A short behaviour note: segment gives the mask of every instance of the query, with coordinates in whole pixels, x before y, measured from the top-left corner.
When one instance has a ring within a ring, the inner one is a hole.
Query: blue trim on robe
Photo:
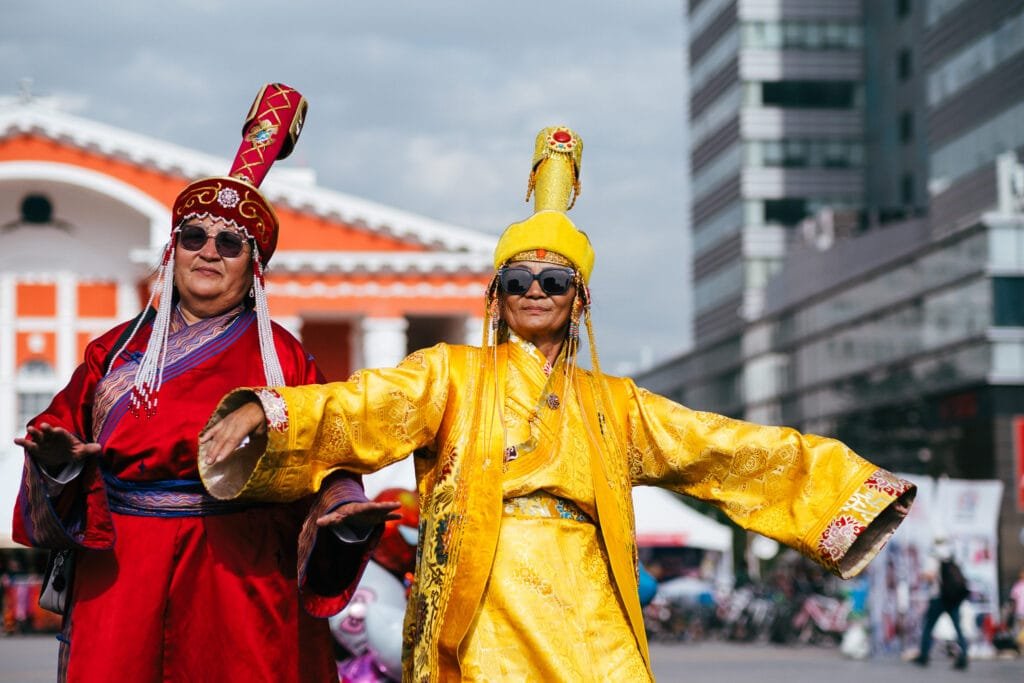
[[[123,480],[104,470],[103,477],[107,492],[109,508],[112,512],[126,515],[170,518],[204,516],[234,513],[257,506],[253,504],[219,500],[208,494],[199,480],[164,480],[149,482],[135,482]]]

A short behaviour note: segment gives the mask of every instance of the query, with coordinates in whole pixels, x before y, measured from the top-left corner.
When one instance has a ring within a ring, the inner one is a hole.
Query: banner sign
[[[1024,512],[1024,416],[1019,416],[1014,418],[1013,423],[1013,431],[1014,457],[1015,466],[1014,477],[1017,506],[1018,512]]]
[[[899,655],[916,647],[920,636],[921,621],[928,604],[930,585],[924,578],[934,542],[939,537],[948,538],[971,589],[970,599],[963,604],[961,624],[973,630],[974,624],[967,615],[999,614],[998,557],[998,520],[1004,482],[996,480],[964,480],[899,474],[918,485],[918,495],[908,517],[868,568],[869,587],[868,610],[873,650],[876,655]]]

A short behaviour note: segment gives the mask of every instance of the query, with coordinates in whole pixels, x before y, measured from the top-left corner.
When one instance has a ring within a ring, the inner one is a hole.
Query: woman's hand
[[[369,528],[389,520],[396,520],[401,518],[399,514],[393,512],[402,506],[398,501],[379,502],[368,501],[364,502],[343,504],[331,512],[318,518],[316,522],[319,527],[324,527],[342,523],[346,523],[353,528]]]
[[[41,466],[52,472],[74,461],[78,461],[101,452],[102,448],[100,444],[93,442],[84,442],[72,433],[60,427],[53,427],[47,423],[41,423],[38,428],[29,426],[26,438],[15,438],[14,442],[21,447]]]
[[[199,441],[205,452],[205,464],[213,465],[225,459],[245,442],[250,435],[261,436],[267,433],[266,416],[261,404],[254,399],[231,412],[214,425],[206,429],[200,434]]]

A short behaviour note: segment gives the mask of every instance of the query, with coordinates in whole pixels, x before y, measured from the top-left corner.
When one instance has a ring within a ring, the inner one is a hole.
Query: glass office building
[[[893,470],[1005,481],[1000,522],[1000,577],[1004,587],[1024,563],[1023,444],[1016,444],[1014,426],[1024,413],[1024,170],[1015,159],[1024,157],[1024,2],[996,0],[884,1],[689,0],[695,304],[695,349],[636,377],[640,384],[692,407],[837,436],[878,463]]]

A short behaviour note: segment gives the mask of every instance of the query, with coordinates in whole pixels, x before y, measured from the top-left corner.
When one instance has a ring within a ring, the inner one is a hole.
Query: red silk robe
[[[326,501],[306,499],[295,504],[240,506],[210,514],[159,515],[124,514],[111,509],[116,492],[105,477],[116,477],[122,489],[149,482],[197,482],[197,437],[221,396],[232,389],[265,381],[254,314],[235,312],[188,326],[175,314],[157,412],[151,417],[131,413],[127,400],[136,367],[150,332],[144,327],[106,374],[103,366],[125,325],[112,329],[88,345],[83,363],[45,412],[32,421],[65,428],[83,440],[101,443],[103,455],[88,461],[81,473],[50,498],[40,468],[28,455],[14,517],[14,539],[23,544],[49,548],[78,547],[71,613],[65,622],[60,669],[73,681],[338,681],[328,623],[309,615],[327,616],[341,610],[356,585],[376,536],[364,544],[344,545],[307,523],[302,550],[297,547],[303,520],[312,503],[322,515]],[[312,359],[291,335],[275,324],[273,337],[287,384],[294,385],[323,381]],[[366,499],[357,480],[343,475],[328,502]]]

